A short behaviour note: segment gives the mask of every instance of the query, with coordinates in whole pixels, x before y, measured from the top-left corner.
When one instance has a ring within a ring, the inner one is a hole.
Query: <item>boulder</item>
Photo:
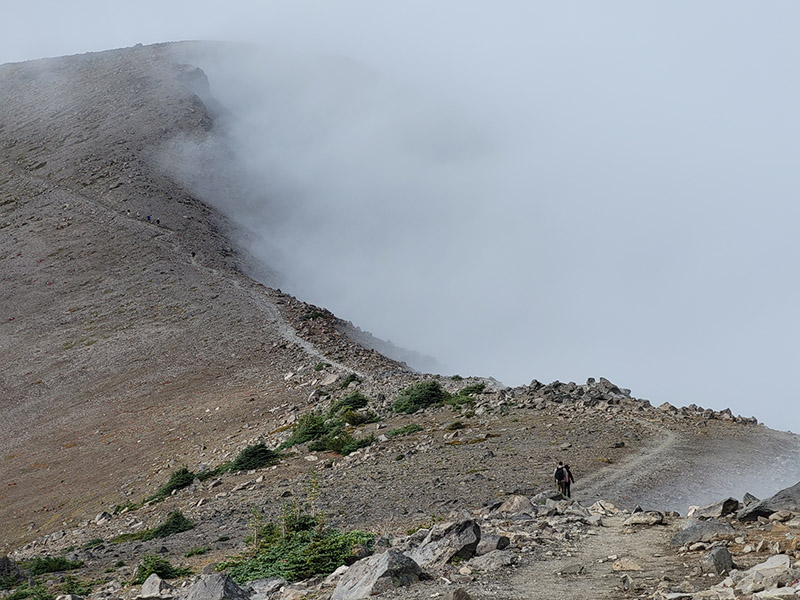
[[[726,499],[712,504],[696,507],[691,507],[688,512],[687,516],[695,518],[718,518],[735,512],[740,509],[740,502],[734,498],[730,497]]]
[[[530,502],[535,506],[544,505],[549,500],[563,500],[564,496],[559,492],[554,490],[550,491],[541,492],[536,494],[530,498]]]
[[[800,512],[800,481],[795,485],[780,491],[771,497],[756,503],[749,504],[737,512],[737,518],[741,521],[753,521],[758,519],[758,517],[769,517],[771,514],[780,510],[786,510],[794,512]]]
[[[331,596],[331,600],[356,600],[379,594],[391,589],[411,584],[419,581],[422,570],[416,562],[407,556],[395,550],[390,549],[381,554],[362,559],[353,564],[343,575]]]
[[[15,562],[7,556],[2,556],[4,557],[0,557],[0,577],[17,577],[19,574],[19,570]]]
[[[203,575],[182,594],[183,600],[249,600],[249,595],[230,578],[227,574],[221,573],[214,573],[216,574]]]
[[[476,554],[480,556],[495,550],[503,550],[509,546],[510,540],[507,536],[491,534],[482,534],[479,542],[476,548]]]
[[[730,574],[736,583],[736,589],[745,595],[752,594],[777,587],[781,584],[787,585],[793,581],[793,576],[789,557],[783,554],[771,556],[771,557],[762,563],[756,565],[744,572],[735,572]]]
[[[727,548],[723,547],[716,547],[700,560],[700,569],[705,573],[714,573],[719,574],[728,573],[734,569],[733,559]]]
[[[475,555],[478,543],[481,536],[480,526],[473,520],[468,520],[458,523],[444,523],[435,525],[418,547],[408,551],[407,555],[419,565],[425,567],[430,565],[439,566],[446,564],[456,557],[468,559]]]
[[[661,512],[655,511],[648,511],[644,512],[639,512],[632,515],[624,521],[623,525],[628,526],[644,525],[649,526],[660,524],[662,524],[664,520],[664,516]]]
[[[274,577],[272,578],[262,579],[248,582],[248,586],[252,591],[250,595],[250,600],[265,600],[269,598],[289,583],[285,579],[278,577]]]
[[[688,522],[686,526],[675,534],[670,541],[671,545],[676,546],[680,546],[697,542],[707,542],[722,538],[729,538],[735,536],[735,530],[730,524],[721,522],[714,520],[693,520]]]
[[[159,598],[165,596],[170,596],[173,589],[173,587],[154,572],[143,582],[138,598]]]
[[[514,563],[516,558],[513,552],[501,550],[495,550],[484,555],[476,557],[467,562],[465,565],[471,569],[487,572],[497,570],[503,567],[509,566]]]
[[[529,499],[525,496],[519,495],[512,495],[501,504],[498,508],[498,512],[509,514],[522,513],[529,513],[533,511],[533,505]]]

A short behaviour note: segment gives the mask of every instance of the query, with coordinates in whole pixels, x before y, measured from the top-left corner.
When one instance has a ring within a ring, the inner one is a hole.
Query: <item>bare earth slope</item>
[[[300,321],[307,308],[240,275],[236,255],[220,231],[226,227],[218,215],[161,174],[153,159],[161,144],[175,136],[213,136],[213,118],[195,92],[205,84],[203,72],[165,60],[163,47],[157,46],[0,66],[0,389],[2,393],[0,521],[6,542],[31,531],[54,527],[82,513],[84,505],[120,501],[124,481],[143,481],[170,458],[224,439],[245,414],[261,413],[308,396],[284,375],[326,361],[331,369],[399,366],[338,338],[324,337],[325,351],[300,338],[285,319]],[[305,322],[306,337],[314,338],[312,327]]]

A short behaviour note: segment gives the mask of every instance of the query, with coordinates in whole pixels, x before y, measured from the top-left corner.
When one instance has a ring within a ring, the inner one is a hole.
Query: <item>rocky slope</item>
[[[696,561],[683,558],[668,542],[682,521],[674,514],[651,526],[623,526],[623,514],[598,502],[685,514],[689,506],[751,491],[766,495],[797,482],[798,436],[761,427],[754,420],[696,407],[654,407],[604,379],[506,388],[491,380],[423,376],[367,347],[383,347],[352,325],[248,277],[257,270],[269,283],[269,266],[257,269],[233,242],[232,225],[192,195],[164,163],[164,152],[176,138],[213,139],[224,148],[226,111],[210,97],[204,74],[194,66],[174,62],[174,46],[160,45],[0,66],[0,383],[4,400],[1,426],[0,548],[17,560],[59,554],[84,562],[80,577],[126,581],[143,555],[156,554],[198,570],[247,550],[255,513],[278,518],[287,502],[309,500],[336,527],[364,529],[386,537],[384,546],[410,551],[424,539],[401,539],[410,530],[449,520],[476,519],[484,533],[508,537],[511,548],[496,568],[441,563],[430,569],[435,577],[401,592],[410,598],[452,593],[455,581],[486,597],[620,597],[620,579],[608,555],[626,555],[645,569],[623,592],[629,596],[674,589],[685,580],[693,593],[718,580],[695,573]],[[327,409],[357,392],[366,398],[370,419],[347,427],[348,436],[375,442],[345,456],[299,444],[283,450],[278,463],[264,469],[227,473],[184,487],[160,502],[140,503],[183,465],[199,474],[234,458],[242,449],[261,442],[274,449],[286,442],[301,415]],[[796,550],[773,544],[796,535],[767,521],[727,543],[746,566],[768,553]],[[394,399],[413,382],[432,380],[460,401],[406,414],[393,410]],[[545,510],[539,506],[559,459],[571,462],[576,479],[574,504],[551,499]],[[196,523],[192,530],[153,540],[111,540],[156,526],[176,509]],[[330,594],[333,590],[310,583],[280,594]],[[137,593],[109,582],[106,598]],[[768,544],[745,554],[744,547],[762,533]],[[521,510],[498,510],[512,495]]]

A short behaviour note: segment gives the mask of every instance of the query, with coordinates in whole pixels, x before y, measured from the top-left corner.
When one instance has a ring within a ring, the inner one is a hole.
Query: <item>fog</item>
[[[283,288],[401,346],[435,357],[443,372],[494,377],[509,385],[604,376],[654,403],[695,404],[755,416],[774,428],[800,430],[800,412],[792,378],[798,359],[800,293],[796,270],[800,256],[798,184],[798,80],[794,63],[800,47],[795,30],[800,8],[791,2],[573,2],[361,2],[142,2],[122,15],[113,3],[88,2],[14,4],[0,28],[0,62],[180,39],[220,39],[263,45],[256,58],[224,63],[204,58],[212,92],[231,112],[229,140],[239,161],[237,193],[215,185],[190,168],[215,149],[182,145],[172,167],[193,177],[197,192],[249,230],[248,248],[281,273]]]

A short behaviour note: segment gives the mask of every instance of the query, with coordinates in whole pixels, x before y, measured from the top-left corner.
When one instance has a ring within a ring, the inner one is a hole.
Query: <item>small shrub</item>
[[[350,564],[365,552],[371,552],[374,535],[361,531],[341,532],[335,529],[324,527],[325,520],[322,515],[310,513],[294,504],[285,507],[280,521],[267,523],[259,526],[252,555],[221,565],[221,569],[230,569],[230,576],[240,584],[250,580],[274,577],[282,577],[290,581],[295,581],[318,575],[324,575],[330,573],[343,564]]]
[[[203,547],[201,548],[195,548],[191,549],[184,554],[184,557],[188,558],[194,556],[201,555],[205,554],[210,551],[210,547]]]
[[[80,596],[87,596],[91,593],[96,582],[90,581],[83,581],[71,575],[66,575],[62,587],[64,594],[70,594]]]
[[[156,555],[145,555],[142,560],[131,583],[138,585],[143,583],[153,573],[164,579],[172,579],[185,576],[191,574],[191,570],[183,567],[173,567],[167,560]]]
[[[403,390],[398,396],[393,405],[394,412],[400,412],[409,414],[436,404],[442,403],[448,399],[449,395],[441,386],[437,381],[430,380],[411,385]]]
[[[324,362],[320,362],[315,365],[314,370],[317,371],[321,371],[330,366],[329,363]]]
[[[189,530],[193,528],[194,524],[179,511],[174,511],[168,515],[167,519],[162,524],[155,528],[132,533],[122,534],[112,539],[111,542],[117,544],[130,541],[146,541],[167,536]]]
[[[464,387],[459,391],[459,395],[463,396],[467,396],[481,394],[485,391],[486,385],[484,382],[481,382],[476,384]]]
[[[59,557],[45,556],[43,557],[36,557],[28,561],[22,563],[25,568],[29,571],[30,575],[34,577],[46,573],[65,571],[80,568],[84,566],[83,561],[71,561],[64,557],[58,556]]]
[[[457,374],[455,375],[453,375],[450,377],[452,381],[462,381],[463,379],[463,377]]]
[[[230,471],[242,471],[262,468],[271,465],[279,459],[280,454],[270,449],[262,442],[257,444],[251,445],[242,450],[230,465]]]
[[[21,581],[17,575],[13,574],[10,574],[5,576],[0,576],[0,590],[9,590],[14,588],[18,586]]]
[[[7,596],[4,597],[4,600],[22,600],[26,598],[30,598],[33,600],[54,600],[54,597],[45,586],[41,584],[30,587],[26,584],[25,584]]]
[[[362,379],[355,374],[351,372],[342,382],[339,386],[343,389],[347,387],[352,383],[360,383]]]
[[[104,540],[101,538],[93,538],[87,542],[81,547],[84,549],[89,549],[94,548],[103,544]]]
[[[368,415],[352,409],[348,408],[342,414],[342,420],[347,424],[353,426],[357,426],[366,423],[369,417]]]
[[[157,502],[162,500],[169,496],[173,491],[182,489],[191,485],[197,475],[184,466],[171,474],[170,479],[151,496],[145,499],[143,502]]]
[[[218,542],[222,542],[229,541],[230,539],[230,537],[226,535],[222,535],[224,536],[220,536],[216,541]]]
[[[333,417],[344,410],[348,409],[355,410],[363,408],[367,406],[369,401],[368,398],[358,391],[354,391],[345,398],[335,402],[331,406],[329,410],[329,416]]]
[[[142,539],[147,540],[164,537],[192,529],[194,526],[193,522],[185,517],[180,511],[173,511],[161,525],[149,531]]]
[[[445,429],[449,431],[453,431],[457,430],[462,429],[464,428],[464,424],[460,421],[454,421],[446,426]]]
[[[390,430],[387,432],[387,436],[392,437],[397,437],[412,434],[424,430],[423,426],[416,424],[411,424]]]
[[[289,438],[282,445],[282,447],[288,447],[317,439],[322,437],[329,433],[329,426],[326,426],[326,419],[324,415],[315,411],[303,414],[297,421]]]

